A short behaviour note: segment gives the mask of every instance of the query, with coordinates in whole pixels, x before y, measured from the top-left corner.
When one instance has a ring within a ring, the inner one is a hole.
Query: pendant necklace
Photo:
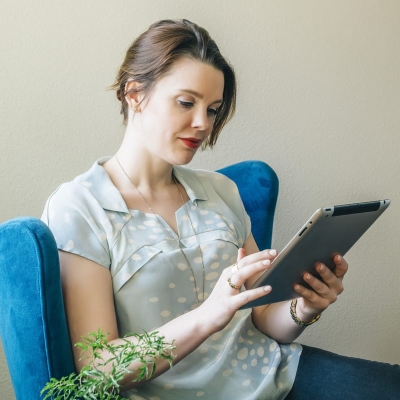
[[[182,192],[179,186],[178,181],[173,172],[172,173],[172,177],[179,193],[181,198],[183,208],[190,223],[192,230],[197,242],[199,248],[202,267],[202,289],[201,298],[198,293],[200,289],[197,285],[196,279],[193,268],[190,263],[181,246],[180,238],[179,237],[179,232],[177,235],[177,243],[178,247],[186,262],[192,274],[194,285],[194,291],[197,299],[196,303],[200,302],[201,304],[205,299],[205,269],[204,262],[203,253],[187,208],[187,205],[184,200]],[[162,226],[167,233],[170,234],[162,222],[136,186],[122,166],[118,158],[117,154],[115,154],[115,158],[120,168],[124,174],[138,193],[143,201],[146,205],[153,216],[157,219],[158,223]],[[172,240],[176,242],[175,236],[172,236]]]

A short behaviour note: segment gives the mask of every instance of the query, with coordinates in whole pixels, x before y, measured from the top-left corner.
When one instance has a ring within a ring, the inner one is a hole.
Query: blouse
[[[235,183],[222,174],[179,166],[174,166],[174,174],[188,194],[189,201],[176,211],[178,236],[160,215],[128,209],[121,195],[102,166],[109,158],[105,157],[95,162],[87,172],[60,186],[48,199],[42,218],[54,234],[59,249],[76,254],[96,262],[111,272],[119,336],[155,330],[169,321],[196,308],[202,300],[208,297],[223,270],[236,261],[238,251],[251,233],[250,220],[245,210]],[[226,328],[212,335],[194,351],[162,375],[122,394],[128,398],[137,400],[182,399],[282,399],[288,394],[293,384],[302,348],[299,343],[280,344],[259,331],[252,323],[251,310],[238,310]]]

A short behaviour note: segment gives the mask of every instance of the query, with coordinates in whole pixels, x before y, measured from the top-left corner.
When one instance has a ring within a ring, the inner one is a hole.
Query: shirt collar
[[[103,157],[96,161],[88,171],[74,179],[74,181],[83,185],[93,196],[101,206],[103,209],[117,212],[130,213],[120,193],[113,183],[102,165],[112,157],[109,156],[107,157]]]
[[[82,185],[91,193],[101,206],[105,210],[120,212],[125,213],[130,213],[128,208],[120,193],[113,183],[102,165],[112,157],[103,157],[96,161],[88,171],[73,180]],[[193,171],[186,167],[178,166],[174,166],[174,174],[178,180],[184,187],[191,201],[194,202],[197,200],[208,200],[208,197],[202,185]]]
[[[184,187],[190,199],[193,203],[197,200],[209,200],[205,190],[203,186],[199,180],[195,172],[189,168],[181,166],[174,166],[173,169],[174,174],[178,180]]]

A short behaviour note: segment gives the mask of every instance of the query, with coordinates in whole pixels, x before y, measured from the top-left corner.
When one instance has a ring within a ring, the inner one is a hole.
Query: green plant
[[[83,368],[79,374],[72,374],[59,380],[52,378],[42,390],[41,394],[46,393],[44,399],[53,398],[57,400],[75,399],[92,400],[127,400],[119,395],[121,387],[119,383],[126,374],[134,374],[132,381],[136,382],[145,379],[150,379],[155,372],[157,359],[166,359],[172,367],[173,356],[171,351],[176,347],[164,341],[164,337],[155,332],[129,335],[138,341],[134,344],[125,338],[122,344],[115,345],[107,342],[107,335],[100,330],[93,332],[83,338],[83,342],[79,342],[75,346],[81,348],[84,353],[89,355],[82,357],[90,359],[89,364]],[[140,362],[141,366],[135,371],[129,370],[129,365],[135,360]],[[101,356],[102,351],[108,352],[112,356],[104,362]],[[110,363],[111,368],[103,368]]]

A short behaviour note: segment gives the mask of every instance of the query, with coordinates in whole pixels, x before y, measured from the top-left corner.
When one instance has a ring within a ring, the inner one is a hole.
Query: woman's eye
[[[208,115],[211,117],[215,118],[218,112],[218,110],[216,109],[208,108],[207,111]]]
[[[185,108],[189,108],[193,106],[193,103],[192,102],[188,102],[180,100],[178,100],[178,101],[180,105],[181,106]]]
[[[194,105],[194,103],[192,102],[180,100],[178,100],[179,105],[184,108],[192,108]],[[208,108],[207,109],[207,113],[208,117],[215,119],[216,116],[218,112],[218,109]]]

